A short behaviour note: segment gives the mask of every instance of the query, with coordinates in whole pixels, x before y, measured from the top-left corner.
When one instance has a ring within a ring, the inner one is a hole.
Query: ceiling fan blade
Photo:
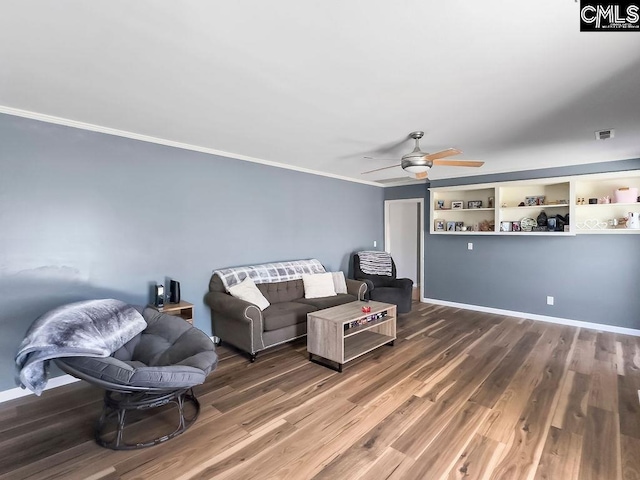
[[[450,148],[434,153],[425,155],[424,158],[428,160],[433,160],[442,158],[455,155],[461,154],[462,152],[461,150],[454,148]]]
[[[415,176],[416,179],[423,179],[427,178],[428,174],[428,172],[423,172],[419,173],[416,173]]]
[[[398,165],[394,165],[386,167],[376,169],[368,171],[363,172],[360,174],[367,174],[375,172],[392,168],[401,166],[399,165],[401,164],[396,164]]]
[[[433,160],[433,165],[451,166],[466,167],[479,167],[485,164],[483,161],[459,160],[441,160],[435,159],[437,160]]]

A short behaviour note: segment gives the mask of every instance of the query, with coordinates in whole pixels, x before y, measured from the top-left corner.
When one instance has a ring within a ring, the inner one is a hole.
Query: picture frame
[[[521,226],[520,221],[515,221],[511,222],[511,231],[516,232],[520,232],[521,230]]]
[[[437,200],[436,204],[436,208],[440,210],[444,209],[444,200]]]
[[[464,201],[452,201],[451,204],[451,209],[454,210],[460,209],[464,209]]]
[[[463,231],[464,222],[460,221],[456,221],[458,222],[455,222],[455,231]]]
[[[544,205],[544,202],[546,197],[544,196],[529,196],[525,197],[525,206],[533,206]]]
[[[510,232],[512,227],[512,222],[508,221],[504,221],[500,222],[500,231],[503,232]]]
[[[473,209],[482,208],[482,206],[483,202],[480,200],[476,200],[472,201],[468,201],[467,204],[467,208],[469,209]]]
[[[446,221],[443,219],[435,219],[434,222],[434,231],[436,231],[440,232],[445,231],[446,225]]]
[[[455,231],[456,223],[455,221],[450,221],[446,222],[446,229],[448,232],[452,232]]]

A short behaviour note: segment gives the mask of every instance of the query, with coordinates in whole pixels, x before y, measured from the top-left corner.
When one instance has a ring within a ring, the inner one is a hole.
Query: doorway
[[[413,300],[420,300],[424,298],[423,287],[424,243],[424,230],[423,226],[424,216],[424,199],[420,198],[392,200],[385,200],[385,228],[385,250],[393,257],[396,267],[398,278],[410,278],[414,281]]]

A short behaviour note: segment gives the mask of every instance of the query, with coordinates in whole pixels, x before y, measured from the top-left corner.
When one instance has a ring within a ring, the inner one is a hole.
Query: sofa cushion
[[[300,323],[306,322],[307,318],[307,313],[318,310],[315,306],[296,302],[281,302],[273,304],[263,311],[264,327],[264,331],[270,331]]]
[[[271,303],[267,300],[251,278],[247,277],[242,282],[229,288],[229,293],[233,296],[242,300],[255,304],[261,310],[265,310]]]
[[[296,300],[296,303],[302,303],[313,306],[318,310],[328,308],[339,305],[352,302],[357,301],[356,296],[349,294],[336,294],[338,295],[320,298],[306,299],[307,298]]]
[[[336,294],[334,286],[333,277],[331,273],[324,273],[320,274],[312,274],[314,275],[303,274],[302,278],[304,286],[304,298],[308,299],[313,298],[320,298],[337,295]]]
[[[335,293],[337,294],[344,293],[344,294],[348,293],[345,276],[341,270],[336,272],[330,272],[333,278]]]
[[[302,279],[294,280],[279,282],[257,284],[257,287],[271,304],[283,302],[291,302],[304,297],[304,289]]]

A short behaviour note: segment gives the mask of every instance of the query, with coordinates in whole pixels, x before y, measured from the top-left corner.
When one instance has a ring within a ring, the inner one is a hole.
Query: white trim
[[[4,391],[0,391],[0,403],[34,394],[29,390],[17,387]],[[61,376],[55,377],[49,380],[44,390],[47,390],[80,381],[81,380],[66,374]]]
[[[466,304],[423,297],[420,302],[472,310],[482,312],[528,319],[589,329],[614,333],[617,333],[640,337],[640,330],[624,327],[589,322],[550,316],[528,313],[475,305]]]
[[[0,113],[32,119],[45,122],[116,136],[183,149],[245,161],[316,175],[357,183],[384,188],[382,184],[376,182],[356,179],[340,175],[328,173],[310,169],[228,152],[160,138],[92,124],[34,112],[14,108],[0,105]]]
[[[384,250],[389,254],[390,246],[390,238],[389,211],[391,203],[417,203],[419,212],[419,223],[418,227],[420,235],[420,252],[418,278],[420,282],[420,298],[423,298],[424,294],[424,267],[425,263],[424,258],[424,236],[425,232],[424,223],[424,199],[419,197],[414,198],[387,200],[384,201]]]

